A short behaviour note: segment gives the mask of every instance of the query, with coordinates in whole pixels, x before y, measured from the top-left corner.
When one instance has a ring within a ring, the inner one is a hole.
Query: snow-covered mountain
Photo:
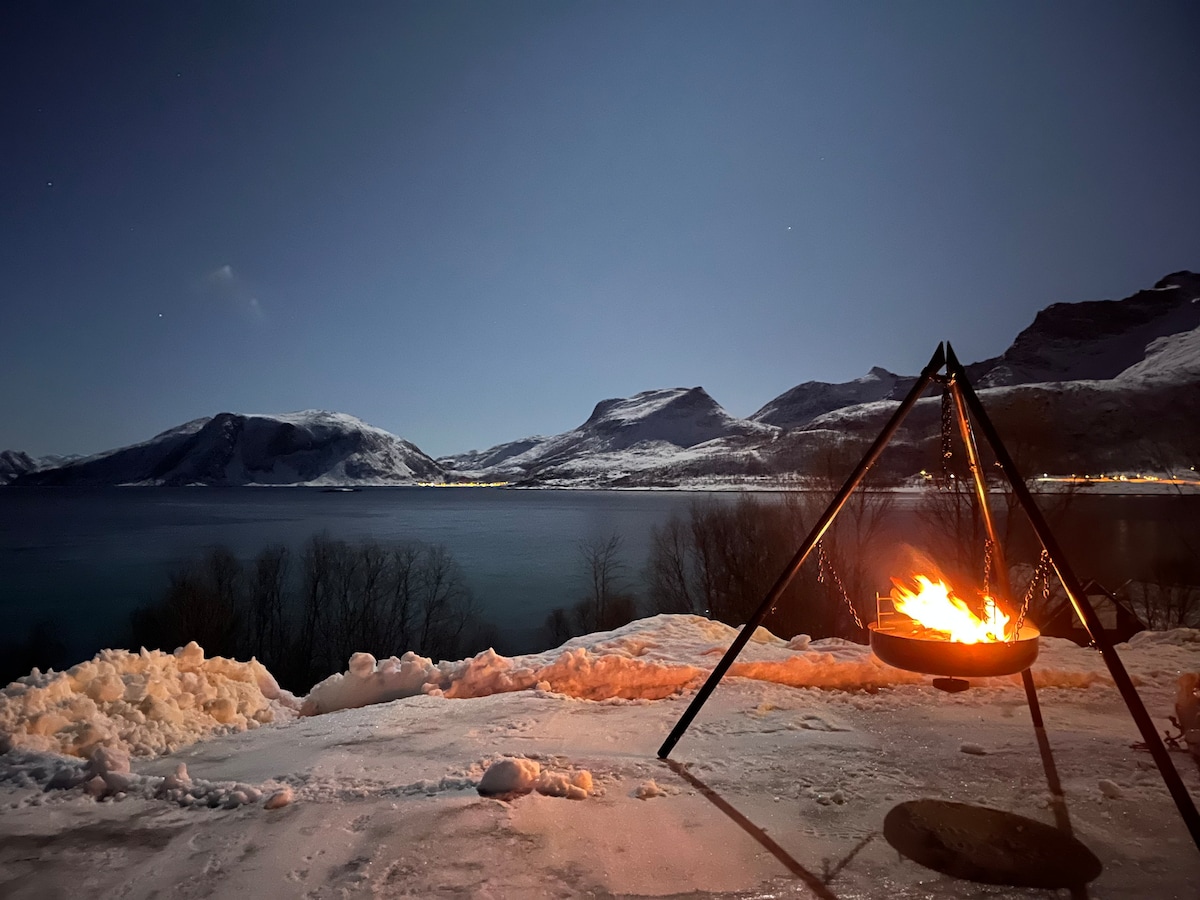
[[[604,400],[596,405],[590,417],[576,429],[548,438],[534,438],[444,460],[460,471],[471,471],[464,463],[483,460],[488,472],[512,479],[536,479],[541,482],[582,481],[611,484],[633,473],[712,458],[722,461],[740,445],[768,440],[779,432],[776,427],[732,417],[700,387],[643,391],[631,397]],[[524,443],[527,449],[513,453]]]
[[[311,410],[281,415],[243,415],[228,413],[194,420],[164,432],[144,442],[57,467],[28,473],[15,479],[15,483],[29,485],[112,485],[116,484],[183,485],[311,484],[316,485],[403,484],[421,480],[441,480],[442,467],[411,443],[346,414]]]
[[[472,450],[457,454],[438,458],[437,462],[445,469],[459,471],[480,471],[499,467],[511,458],[523,454],[548,440],[546,436],[538,435],[505,443],[483,450]]]
[[[976,379],[980,388],[1044,382],[1111,379],[1146,359],[1149,346],[1159,339],[1200,327],[1200,303],[1193,302],[1200,296],[1200,274],[1184,271],[1165,276],[1150,290],[1141,291],[1125,299],[1053,304],[1038,313],[1033,323],[1021,333],[987,373]]]
[[[312,411],[279,416],[220,415],[186,423],[140,444],[56,466],[13,450],[0,454],[0,484],[399,484],[461,476],[557,486],[662,486],[837,468],[829,451],[873,437],[916,379],[875,367],[861,378],[845,383],[805,382],[776,397],[745,420],[729,415],[702,387],[655,390],[600,402],[583,425],[559,435],[531,437],[433,460],[410,443],[348,415]],[[967,371],[1003,433],[1022,443],[1034,465],[1071,470],[1099,467],[1146,468],[1195,464],[1200,427],[1200,275],[1182,270],[1123,300],[1059,303],[1042,310],[1001,356],[967,365]],[[937,399],[921,400],[895,443],[901,451],[897,471],[927,467],[928,445],[938,430]]]
[[[804,426],[820,415],[844,407],[882,400],[901,400],[916,382],[916,377],[897,375],[881,367],[873,367],[865,376],[846,383],[829,383],[817,381],[804,382],[772,400],[750,416],[749,420],[785,428],[796,428]]]
[[[1124,300],[1055,304],[1042,311],[1001,356],[968,365],[966,370],[1004,434],[1011,435],[1027,462],[1068,471],[1096,466],[1155,469],[1194,462],[1200,412],[1200,274],[1179,271]],[[804,382],[772,400],[747,419],[732,418],[701,389],[646,392],[627,399],[601,402],[584,426],[558,436],[528,439],[442,460],[446,468],[545,484],[662,485],[713,478],[832,470],[842,463],[817,457],[873,438],[916,378],[875,367],[860,379],[844,383]],[[895,443],[896,472],[928,467],[929,448],[939,435],[938,401],[934,398],[919,403]]]
[[[1175,383],[1200,382],[1200,326],[1191,330],[1158,338],[1147,345],[1145,357],[1118,375],[1116,380],[1126,384]],[[1200,306],[1200,297],[1192,300],[1193,305]]]
[[[37,468],[37,460],[23,451],[5,450],[0,452],[0,484],[5,484],[22,475]]]
[[[34,457],[23,451],[5,450],[0,452],[0,485],[4,485],[29,472],[45,469],[73,462],[83,458],[76,455],[50,455]]]

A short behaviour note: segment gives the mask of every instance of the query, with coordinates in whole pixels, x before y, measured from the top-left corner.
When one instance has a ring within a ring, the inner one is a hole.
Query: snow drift
[[[195,642],[172,653],[107,651],[62,673],[33,673],[0,691],[0,737],[4,747],[88,757],[101,747],[140,757],[164,754],[216,734],[241,731],[300,716],[313,716],[421,695],[451,699],[478,698],[524,690],[587,700],[645,701],[661,699],[698,686],[732,642],[737,629],[694,615],[658,615],[609,631],[574,638],[555,650],[509,658],[488,650],[466,660],[439,663],[411,652],[379,661],[366,652],[353,655],[346,672],[325,678],[301,702],[280,688],[268,671],[254,659],[246,663],[220,658],[207,659]],[[889,666],[876,658],[867,646],[836,638],[812,641],[805,634],[785,641],[760,628],[731,668],[729,676],[796,687],[862,692],[925,681],[924,676]],[[1038,687],[1081,688],[1109,681],[1101,657],[1066,640],[1043,637],[1041,654],[1034,672]],[[1200,649],[1200,630],[1180,629],[1171,632],[1139,634],[1125,647],[1136,682],[1140,670],[1173,667],[1176,674],[1195,668]],[[980,684],[1020,683],[1017,675],[999,679],[973,679]]]

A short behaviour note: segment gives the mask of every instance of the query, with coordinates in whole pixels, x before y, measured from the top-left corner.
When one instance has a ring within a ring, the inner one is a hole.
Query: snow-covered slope
[[[1184,271],[1164,277],[1154,288],[1121,300],[1055,304],[1040,312],[1002,356],[967,365],[968,375],[1018,442],[1035,449],[1030,458],[1051,467],[1086,468],[1096,465],[1135,468],[1193,463],[1200,399],[1200,275]],[[877,367],[847,383],[804,382],[772,400],[747,419],[731,418],[701,388],[646,392],[627,399],[602,401],[582,427],[553,437],[534,437],[444,459],[445,467],[475,476],[486,475],[551,485],[650,486],[797,472],[815,474],[817,457],[838,443],[872,438],[916,379]],[[921,402],[896,443],[907,452],[894,474],[910,474],[931,464],[925,451],[939,430],[936,399]]]
[[[1200,326],[1191,330],[1155,339],[1145,349],[1145,358],[1122,372],[1116,380],[1124,384],[1148,384],[1200,382]],[[1200,298],[1191,302],[1200,307]]]
[[[32,472],[16,480],[20,484],[53,485],[98,485],[131,484],[180,485],[313,484],[322,485],[401,484],[442,478],[439,465],[409,442],[345,414],[312,410],[280,415],[240,415],[230,413],[194,420],[162,433],[145,442],[44,471]]]
[[[1200,294],[1200,275],[1184,271],[1165,276],[1150,290],[1141,291],[1125,299],[1052,304],[1037,314],[1033,323],[1023,331],[991,370],[976,380],[980,388],[1042,382],[1111,379],[1145,359],[1148,347],[1159,338],[1200,327],[1200,304],[1193,302]]]
[[[77,461],[83,458],[77,455],[52,455],[33,457],[23,451],[6,450],[0,452],[0,485],[4,485],[29,472],[55,467]]]
[[[1056,304],[1042,311],[1001,357],[966,367],[1000,433],[1026,467],[1066,472],[1105,469],[1121,471],[1183,469],[1195,464],[1195,448],[1200,442],[1200,275],[1180,271],[1161,280],[1155,288],[1122,300]],[[751,417],[784,424],[790,419],[797,423],[766,457],[773,469],[783,457],[802,468],[805,460],[837,440],[874,438],[894,410],[896,400],[912,383],[897,377],[898,390],[887,396],[885,380],[875,383],[876,395],[863,391],[863,402],[833,405],[838,399],[852,397],[859,382],[829,386],[811,383],[793,389]],[[917,404],[889,452],[902,460],[894,475],[936,464],[936,443],[940,432],[938,400],[932,397]],[[823,404],[828,408],[813,416],[808,415]]]
[[[847,383],[805,382],[789,390],[772,400],[750,416],[749,420],[785,428],[802,427],[824,413],[849,406],[886,399],[901,400],[916,382],[916,376],[901,376],[879,367],[873,367],[865,376]]]
[[[549,438],[531,439],[529,448],[514,455],[506,451],[515,445],[505,445],[487,452],[503,459],[488,470],[514,478],[598,480],[607,483],[626,474],[678,464],[696,463],[711,456],[723,458],[740,442],[768,439],[779,431],[775,427],[732,417],[700,387],[644,391],[628,398],[605,400],[597,404],[591,416],[578,428]]]
[[[1138,375],[1131,370],[1131,376],[1107,380],[1077,380],[979,389],[979,397],[1010,452],[1026,475],[1044,471],[1059,473],[1111,471],[1125,472],[1183,470],[1195,464],[1195,449],[1200,443],[1200,384],[1196,378],[1189,381],[1160,373]],[[906,467],[892,473],[902,475],[939,464],[940,402],[936,396],[919,400],[882,461],[887,466],[898,452]],[[875,437],[895,410],[894,402],[877,402],[833,411],[815,419],[788,439],[811,449],[830,440],[830,435],[866,442]],[[814,440],[804,441],[811,432]]]
[[[19,476],[38,468],[37,460],[22,451],[5,450],[0,452],[0,484],[5,484]]]
[[[445,469],[459,471],[476,471],[498,467],[511,458],[527,452],[548,440],[545,436],[538,435],[497,445],[484,450],[472,450],[449,456],[437,458],[437,462]]]

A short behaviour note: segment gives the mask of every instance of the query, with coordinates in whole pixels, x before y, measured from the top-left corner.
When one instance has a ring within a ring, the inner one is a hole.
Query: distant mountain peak
[[[701,386],[690,388],[659,389],[643,391],[627,398],[611,398],[598,402],[584,426],[618,421],[627,423],[650,418],[671,411],[721,410],[719,406]]]
[[[718,442],[770,437],[777,429],[730,416],[701,386],[646,390],[624,398],[608,398],[597,403],[588,419],[579,427],[555,436],[500,445],[482,453],[464,454],[444,460],[468,471],[479,471],[466,466],[491,464],[494,472],[510,477],[566,478],[610,476],[657,464],[662,458]]]
[[[418,480],[439,480],[444,474],[440,466],[411,443],[350,415],[319,410],[279,414],[242,414],[226,412],[191,421],[163,432],[144,442],[58,467],[28,473],[18,479],[21,483],[98,485],[125,484],[185,485],[304,484],[405,484]]]
[[[804,382],[772,400],[750,416],[750,420],[789,429],[801,427],[822,415],[844,407],[883,400],[902,398],[916,381],[915,377],[898,375],[876,365],[866,375],[846,383],[830,383],[815,381]]]
[[[901,376],[899,376],[885,368],[877,366],[873,366],[866,375],[856,380],[859,382],[885,380],[893,380]]]

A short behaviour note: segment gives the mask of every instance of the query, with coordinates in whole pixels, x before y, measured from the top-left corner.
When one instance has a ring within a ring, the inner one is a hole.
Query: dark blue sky
[[[1200,19],[1193,3],[651,3],[9,3],[0,8],[0,266],[2,290],[0,446],[40,453],[99,452],[205,414],[325,408],[353,413],[438,455],[577,426],[598,400],[652,388],[702,385],[734,415],[746,415],[799,381],[848,381],[875,365],[914,374],[944,337],[969,361],[997,354],[1049,302],[1122,297],[1176,269],[1200,267]]]

